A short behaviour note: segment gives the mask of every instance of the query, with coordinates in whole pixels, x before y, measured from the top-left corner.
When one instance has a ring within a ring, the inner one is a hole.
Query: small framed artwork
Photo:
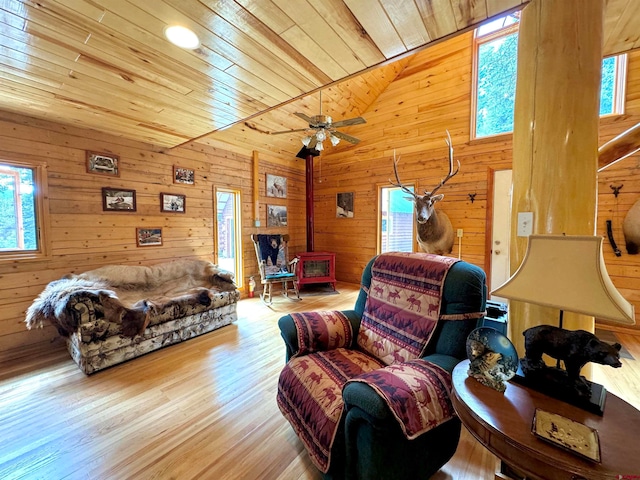
[[[99,153],[90,151],[86,151],[86,169],[88,173],[92,173],[105,175],[116,176],[116,177],[120,175],[119,168],[119,156],[108,153]]]
[[[185,213],[186,209],[186,197],[185,195],[166,193],[160,193],[161,212],[165,212],[180,213]]]
[[[136,228],[136,238],[138,247],[149,246],[160,246],[163,244],[162,233],[162,228]]]
[[[195,174],[194,170],[182,167],[174,166],[173,169],[173,179],[174,183],[193,185],[195,184]]]
[[[136,211],[136,194],[135,190],[129,190],[116,188],[104,187],[102,189],[103,211]]]
[[[267,227],[276,227],[287,226],[287,206],[271,205],[267,205]]]
[[[354,192],[347,192],[345,193],[337,193],[336,198],[336,218],[353,218],[354,214]]]
[[[270,174],[266,174],[266,197],[287,198],[287,178]]]

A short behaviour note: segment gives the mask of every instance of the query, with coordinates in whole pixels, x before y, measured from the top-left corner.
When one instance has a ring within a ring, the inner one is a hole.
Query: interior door
[[[510,266],[509,262],[510,242],[511,201],[512,189],[512,170],[495,170],[494,175],[493,208],[492,228],[491,267],[490,277],[491,289],[494,289],[505,283],[510,276]],[[494,296],[490,296],[493,301],[506,302],[506,299]]]

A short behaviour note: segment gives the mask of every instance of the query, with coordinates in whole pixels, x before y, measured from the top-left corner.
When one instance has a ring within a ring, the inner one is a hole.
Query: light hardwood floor
[[[293,479],[317,480],[321,478],[288,424],[278,410],[275,399],[277,377],[284,363],[284,348],[276,323],[280,316],[291,311],[352,308],[358,286],[338,282],[339,295],[305,296],[299,303],[277,296],[273,308],[266,307],[256,298],[239,301],[237,323],[87,377],[80,371],[60,344],[50,353],[17,358],[0,365],[0,479]],[[435,475],[434,480],[493,480],[497,460],[463,429],[463,436],[455,457]],[[596,369],[596,380],[638,408],[640,404],[640,376],[636,361],[625,361],[622,369]],[[636,359],[640,359],[640,337],[618,332],[618,337]]]

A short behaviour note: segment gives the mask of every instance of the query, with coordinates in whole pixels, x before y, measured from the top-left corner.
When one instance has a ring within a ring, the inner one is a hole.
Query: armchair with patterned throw
[[[466,357],[466,338],[484,315],[486,300],[486,275],[479,267],[456,259],[429,254],[396,252],[383,254],[372,259],[363,272],[361,288],[354,310],[296,313],[282,317],[278,323],[286,346],[287,362],[279,378],[277,398],[278,406],[302,442],[316,467],[329,479],[428,479],[454,455],[462,427],[450,403],[451,373],[456,364]]]
[[[270,305],[272,302],[272,284],[281,284],[282,288],[282,293],[289,298],[289,283],[291,283],[291,288],[299,300],[300,298],[296,269],[297,257],[291,261],[288,260],[288,249],[289,235],[271,234],[258,234],[256,235],[251,235],[257,258],[261,283],[263,286],[263,292],[259,295],[265,304]]]

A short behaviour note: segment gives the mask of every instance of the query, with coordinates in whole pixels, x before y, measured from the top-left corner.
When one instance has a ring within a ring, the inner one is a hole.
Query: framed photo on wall
[[[162,228],[156,227],[158,228],[136,228],[136,239],[138,247],[149,246],[160,246],[163,244],[162,233]]]
[[[282,176],[278,176],[270,174],[266,174],[266,197],[287,198],[287,178]]]
[[[173,169],[173,182],[182,184],[195,185],[195,174],[194,170],[182,167],[174,166]]]
[[[354,214],[354,192],[346,192],[344,193],[337,193],[336,198],[336,218],[353,218]]]
[[[276,227],[287,226],[287,207],[278,205],[267,205],[267,227]]]
[[[161,212],[181,213],[185,213],[186,209],[186,197],[185,195],[166,193],[160,193]]]
[[[120,175],[119,168],[119,157],[116,155],[108,153],[99,153],[90,151],[86,151],[86,169],[88,173],[91,173],[118,177]]]
[[[102,189],[103,211],[125,211],[136,212],[136,194],[135,190],[130,190],[117,188],[105,187]]]

